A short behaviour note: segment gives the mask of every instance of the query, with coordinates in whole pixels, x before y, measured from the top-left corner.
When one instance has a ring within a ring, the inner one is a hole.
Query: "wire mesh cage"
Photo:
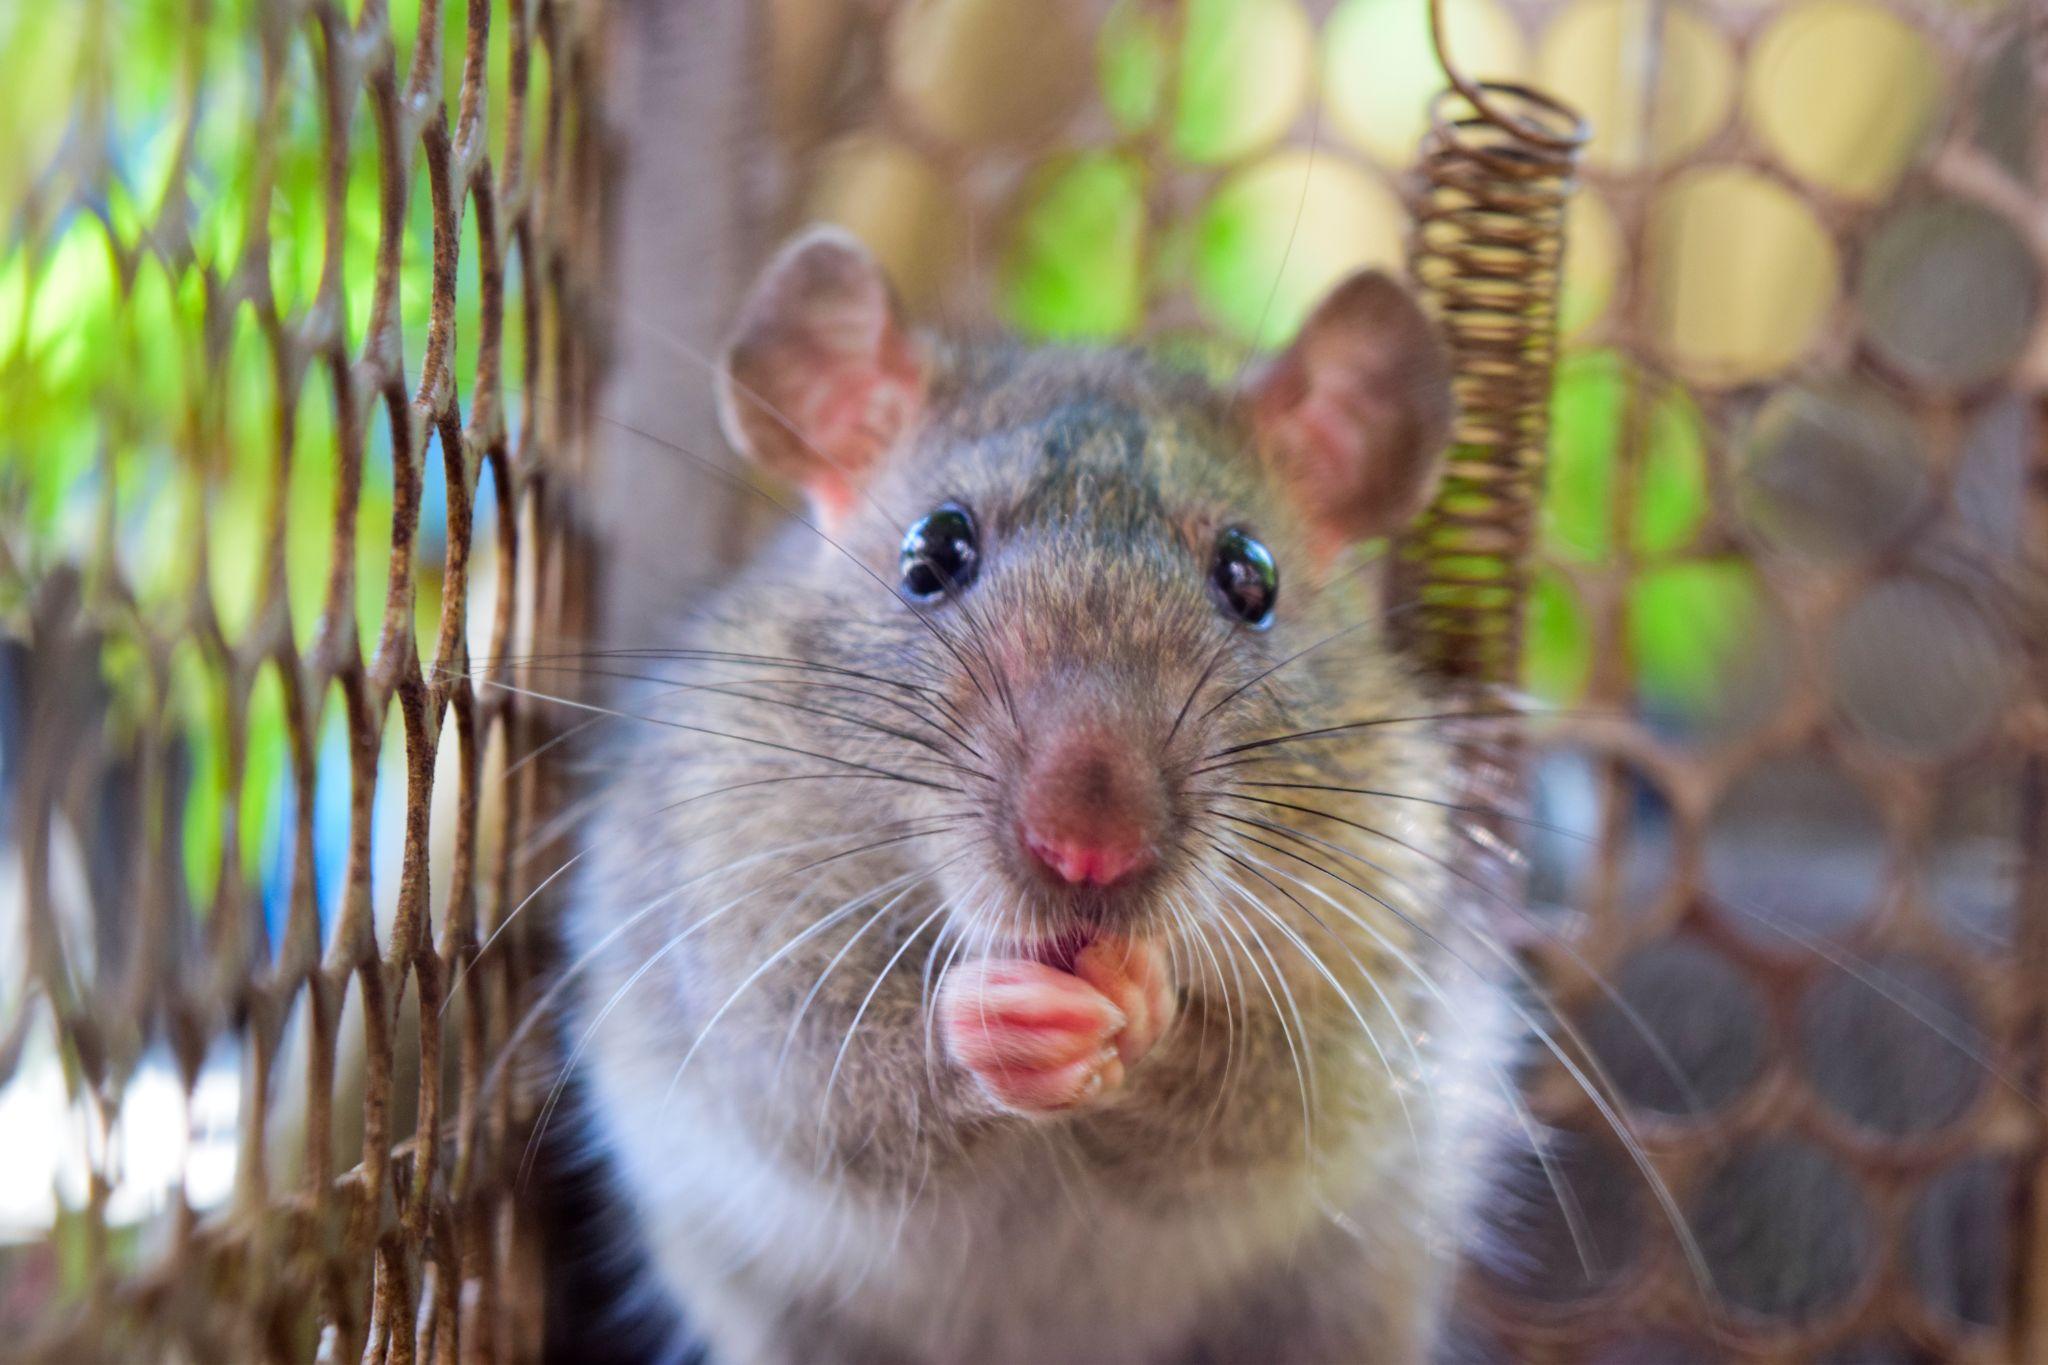
[[[1528,909],[1501,919],[1539,981],[1557,1049],[1599,1079],[1541,1060],[1527,1078],[1565,1192],[1506,1211],[1465,1278],[1451,1356],[1535,1360],[2009,1360],[2048,1356],[2041,1184],[2048,963],[2048,741],[2035,588],[2048,522],[2048,26],[2036,9],[1932,0],[1444,0],[1446,37],[1473,77],[1526,85],[1519,143],[1439,91],[1428,7],[1417,0],[780,0],[750,18],[771,229],[827,217],[864,236],[925,316],[1055,339],[1143,339],[1224,372],[1288,336],[1325,285],[1355,265],[1412,266],[1468,345],[1460,479],[1390,562],[1425,649],[1451,676],[1530,687],[1529,820],[1499,822]],[[35,1358],[521,1358],[538,1350],[541,1263],[517,1181],[537,1096],[525,1089],[540,947],[519,911],[564,857],[548,845],[550,715],[523,660],[584,640],[590,556],[577,516],[601,431],[600,362],[635,333],[606,320],[606,7],[563,0],[104,4],[7,18],[0,202],[25,205],[0,242],[0,660],[8,857],[0,953],[0,1127],[52,1131],[0,1212],[0,1326]],[[1526,191],[1489,206],[1451,158],[1463,139]],[[1572,166],[1556,100],[1595,130]],[[626,155],[661,160],[648,126]]]
[[[511,1181],[530,1109],[518,1063],[535,949],[517,908],[548,792],[531,755],[551,721],[519,694],[523,657],[579,630],[585,563],[573,516],[593,371],[599,189],[597,10],[571,4],[195,3],[19,7],[2,20],[18,165],[0,169],[0,197],[19,206],[0,251],[5,347],[0,356],[0,591],[7,614],[8,889],[0,895],[0,1109],[13,1151],[0,1274],[5,1353],[35,1359],[516,1359],[537,1349],[535,1255]]]

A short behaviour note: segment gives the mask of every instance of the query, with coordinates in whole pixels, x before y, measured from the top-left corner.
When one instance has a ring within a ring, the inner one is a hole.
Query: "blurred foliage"
[[[1552,408],[1551,461],[1542,513],[1547,546],[1557,555],[1587,564],[1609,560],[1623,539],[1633,555],[1653,556],[1681,549],[1697,529],[1706,512],[1706,458],[1698,413],[1680,388],[1655,390],[1612,351],[1588,351],[1569,357],[1559,368]],[[1625,515],[1617,507],[1617,485],[1622,476],[1620,458],[1630,427],[1639,425],[1641,457]]]
[[[1684,561],[1644,572],[1630,586],[1627,617],[1629,645],[1647,701],[1683,711],[1697,711],[1716,698],[1729,665],[1762,621],[1761,589],[1755,570],[1743,559],[1728,558]]]
[[[1583,694],[1592,672],[1593,635],[1586,613],[1568,581],[1554,569],[1543,569],[1531,579],[1525,624],[1525,685],[1533,695],[1552,701],[1577,699]]]
[[[356,626],[365,650],[375,648],[384,615],[394,494],[390,416],[380,399],[358,411],[362,472],[353,528],[337,526],[342,462],[339,397],[329,365],[304,346],[328,274],[348,356],[365,354],[388,169],[369,102],[352,100],[339,220],[332,224],[325,180],[331,135],[319,97],[327,39],[315,12],[253,0],[72,0],[0,7],[0,411],[0,612],[19,631],[28,589],[58,563],[83,562],[113,577],[157,626],[214,618],[230,647],[248,630],[262,596],[275,508],[283,509],[281,559],[294,643],[303,650],[320,632],[337,535],[354,557]],[[216,892],[231,841],[250,884],[289,828],[286,702],[275,668],[261,668],[246,699],[230,698],[217,668],[190,638],[167,660],[160,686],[111,621],[104,668],[118,712],[140,717],[157,700],[189,763],[180,820],[189,898],[201,914]],[[424,166],[411,156],[395,313],[407,384],[416,383],[429,323],[433,217]],[[438,624],[447,496],[436,437],[424,471],[415,626],[424,653]],[[466,395],[475,376],[480,287],[471,213],[458,281],[455,375]],[[444,100],[453,124],[465,41],[466,6],[447,4],[441,54]],[[505,363],[510,384],[524,373],[517,252],[508,262]],[[395,4],[386,35],[403,81],[418,42],[416,5]],[[489,33],[493,90],[505,91],[511,27],[500,14]],[[509,122],[503,98],[486,109],[494,174],[503,166]],[[487,551],[495,503],[479,499],[478,546]],[[529,119],[528,165],[540,156],[541,119]]]
[[[319,364],[295,374],[238,282],[263,269],[286,335],[316,302],[327,265],[326,136],[317,101],[290,97],[265,110],[262,48],[245,37],[271,17],[252,0],[87,0],[6,7],[0,19],[0,202],[10,206],[0,257],[0,504],[11,573],[0,574],[0,611],[20,612],[22,586],[51,564],[98,546],[147,611],[192,610],[203,593],[230,641],[246,628],[259,597],[273,499],[284,505],[283,567],[296,643],[315,638],[333,554],[339,435],[334,387]],[[1386,192],[1357,176],[1325,185],[1274,159],[1235,176],[1195,222],[1157,223],[1141,160],[1108,147],[1060,156],[1032,175],[1000,278],[1001,311],[1026,333],[1053,338],[1116,338],[1138,328],[1153,279],[1192,271],[1238,333],[1279,342],[1322,280],[1280,278],[1298,231],[1273,232],[1263,201],[1311,196],[1372,221]],[[1176,13],[1127,0],[1112,8],[1095,44],[1102,99],[1116,126],[1188,163],[1228,165],[1297,115],[1316,66],[1315,37],[1292,5],[1196,0]],[[1699,418],[1679,392],[1652,389],[1608,353],[1583,353],[1564,365],[1557,390],[1555,460],[1543,517],[1546,551],[1567,563],[1674,556],[1703,519],[1707,495]],[[1711,690],[1722,653],[1740,636],[1751,599],[1725,566],[1675,561],[1642,579],[1627,603],[1627,639],[1645,689],[1681,703]],[[227,702],[196,655],[179,654],[165,699],[189,738],[192,774],[182,827],[188,855],[218,847],[225,831]],[[337,302],[351,355],[366,346],[385,174],[368,105],[355,104],[341,213]],[[254,875],[265,831],[281,829],[286,775],[281,691],[267,680],[250,697],[239,814],[244,872]],[[358,627],[373,642],[382,617],[393,488],[388,425],[381,409],[366,414],[363,486],[353,539]],[[1563,579],[1547,575],[1532,593],[1528,674],[1539,694],[1568,699],[1584,684],[1594,633]],[[397,299],[403,354],[416,367],[426,335],[430,213],[424,173],[415,169],[401,240],[406,282]],[[440,472],[427,470],[418,629],[429,632],[439,608]],[[287,91],[318,84],[319,34],[277,45]],[[1322,60],[1351,72],[1373,9],[1353,2]],[[463,6],[448,5],[442,57],[451,118],[462,49]],[[1396,54],[1400,89],[1433,85],[1419,31]],[[417,40],[415,6],[395,5],[390,36],[403,73]],[[521,374],[517,268],[510,270],[507,374]],[[476,251],[462,252],[458,319],[476,315]],[[212,894],[217,858],[188,856],[195,904]],[[474,374],[475,328],[458,326],[457,379]],[[506,111],[489,109],[493,157],[503,163]],[[506,24],[492,30],[493,71],[507,64]],[[1634,468],[1620,467],[1631,423],[1642,432]],[[147,671],[131,666],[115,681],[132,690]],[[205,582],[195,581],[196,545],[204,539]]]
[[[1266,347],[1283,343],[1328,280],[1304,258],[1386,263],[1398,257],[1398,205],[1345,157],[1286,151],[1245,161],[1298,114],[1316,39],[1291,4],[1197,0],[1175,9],[1121,0],[1098,31],[1095,56],[1102,103],[1124,138],[1183,165],[1221,164],[1226,174],[1191,219],[1172,218],[1148,198],[1143,158],[1109,147],[1066,154],[1028,179],[1004,268],[998,304],[1010,324],[1044,339],[1129,337],[1142,324],[1149,289],[1186,278],[1221,329]],[[1530,690],[1550,702],[1577,700],[1590,678],[1595,647],[1626,648],[1643,699],[1661,714],[1695,713],[1708,704],[1757,628],[1757,592],[1740,564],[1683,559],[1710,512],[1703,419],[1682,386],[1634,372],[1615,351],[1568,345],[1554,391],[1552,461],[1541,520],[1542,557],[1586,571],[1640,569],[1611,621],[1599,629],[1563,572],[1540,570],[1530,590],[1525,669]],[[1405,156],[1423,129],[1422,109],[1441,82],[1422,8],[1348,0],[1323,33],[1321,71],[1337,134],[1378,157]],[[1512,74],[1525,60],[1507,15],[1482,5],[1453,6],[1452,28],[1482,67]],[[1571,322],[1575,332],[1595,320],[1608,299],[1618,246],[1605,216],[1590,213],[1574,219],[1592,234]]]
[[[1037,335],[1059,338],[1114,338],[1132,332],[1142,315],[1145,208],[1142,170],[1136,161],[1110,153],[1087,153],[1043,168],[1028,191],[1019,233],[1004,272],[1004,309],[1013,322]]]
[[[1176,12],[1133,0],[1122,0],[1106,17],[1097,45],[1105,108],[1128,132],[1157,128],[1174,157],[1193,164],[1219,164],[1251,151],[1287,125],[1301,105],[1314,39],[1305,16],[1291,0],[1189,0]]]

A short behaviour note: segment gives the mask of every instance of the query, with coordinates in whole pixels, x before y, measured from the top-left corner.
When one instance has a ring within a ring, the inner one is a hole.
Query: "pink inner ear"
[[[798,411],[791,414],[797,430],[831,468],[819,471],[822,478],[834,475],[857,481],[908,427],[917,405],[914,383],[867,358],[830,364],[802,396]]]
[[[1351,500],[1359,483],[1372,408],[1379,407],[1361,392],[1345,370],[1308,364],[1299,352],[1281,357],[1253,388],[1253,416],[1269,458],[1301,504],[1309,509],[1310,550],[1323,565],[1340,553],[1351,537],[1315,512],[1318,505]]]
[[[1369,410],[1376,406],[1339,377],[1311,375],[1305,394],[1295,406],[1277,419],[1272,429],[1272,439],[1287,444],[1300,465],[1297,475],[1309,489],[1319,486],[1333,491],[1354,482],[1372,414]]]
[[[828,526],[843,522],[853,512],[867,473],[909,425],[914,415],[918,395],[913,385],[863,359],[830,365],[802,397],[797,411],[790,414],[796,429],[818,457],[803,482]]]
[[[1434,487],[1451,411],[1448,359],[1428,320],[1401,287],[1383,275],[1367,271],[1342,282],[1308,320],[1294,343],[1251,383],[1246,395],[1262,453],[1303,513],[1320,548],[1335,551],[1348,542],[1397,529],[1420,509]]]
[[[922,404],[928,366],[923,346],[904,324],[886,281],[863,246],[839,229],[819,227],[798,236],[772,260],[744,309],[721,376],[721,416],[734,443],[775,472],[804,486],[825,514],[836,519],[850,510],[881,459],[913,427]]]

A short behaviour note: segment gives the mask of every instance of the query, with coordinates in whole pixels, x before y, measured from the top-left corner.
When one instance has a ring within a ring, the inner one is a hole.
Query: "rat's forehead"
[[[1127,357],[1040,353],[1039,364],[1021,363],[977,385],[979,392],[956,393],[922,440],[917,462],[951,496],[979,504],[977,512],[1012,523],[1091,523],[1134,530],[1150,521],[1192,530],[1190,523],[1257,514],[1263,495],[1241,432],[1214,391],[1181,376],[1163,374]]]

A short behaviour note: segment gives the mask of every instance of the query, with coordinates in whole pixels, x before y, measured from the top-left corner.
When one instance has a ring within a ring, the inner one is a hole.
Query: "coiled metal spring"
[[[1435,100],[1420,156],[1411,269],[1435,306],[1452,353],[1459,414],[1441,491],[1402,545],[1398,577],[1409,639],[1424,661],[1446,678],[1483,685],[1512,683],[1518,675],[1530,548],[1546,456],[1549,405],[1557,345],[1557,307],[1566,210],[1589,129],[1575,113],[1547,95],[1520,85],[1469,82],[1444,58],[1452,85]],[[1440,5],[1431,7],[1443,56]]]

